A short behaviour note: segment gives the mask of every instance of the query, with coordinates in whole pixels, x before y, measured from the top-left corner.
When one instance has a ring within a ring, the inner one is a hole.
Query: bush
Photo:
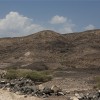
[[[16,70],[12,69],[14,70],[10,69],[12,70],[8,70],[6,75],[5,78],[10,79],[14,79],[23,77],[24,78],[28,78],[36,82],[43,82],[50,81],[52,78],[52,76],[50,75],[51,74],[45,71],[36,71],[21,69]]]
[[[5,78],[10,79],[16,79],[17,78],[17,74],[16,70],[15,70],[11,69],[13,70],[8,70],[6,75]]]
[[[95,77],[94,80],[96,83],[96,87],[100,89],[100,77]]]
[[[41,82],[45,82],[51,80],[51,76],[49,75],[45,75],[47,74],[35,71],[33,71],[27,75],[27,79],[28,78],[34,81]]]

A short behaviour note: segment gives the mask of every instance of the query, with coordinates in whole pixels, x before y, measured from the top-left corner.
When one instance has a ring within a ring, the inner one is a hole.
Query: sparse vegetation
[[[94,79],[96,83],[96,87],[100,89],[100,75],[99,77],[95,77]]]
[[[36,82],[44,82],[49,81],[53,78],[52,77],[49,72],[43,71],[35,71],[24,69],[20,69],[16,70],[12,69],[8,69],[10,70],[7,70],[7,74],[6,74],[5,78],[10,79],[14,79],[23,77],[24,78],[28,78]]]
[[[10,79],[16,79],[17,77],[17,71],[12,69],[13,70],[8,70],[6,75],[5,78]]]

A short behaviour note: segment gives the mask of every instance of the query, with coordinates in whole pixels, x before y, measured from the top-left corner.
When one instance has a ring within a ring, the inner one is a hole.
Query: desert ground
[[[33,97],[28,96],[26,97],[23,95],[18,95],[14,93],[10,92],[9,91],[0,89],[0,100],[42,100],[42,99],[35,97],[31,96]]]
[[[50,81],[42,84],[45,88],[45,86],[50,87],[53,85],[55,85],[59,86],[62,90],[66,92],[67,94],[63,96],[53,96],[53,95],[48,97],[42,98],[44,97],[39,97],[29,96],[29,94],[26,98],[25,95],[20,95],[10,92],[6,91],[8,90],[2,90],[1,88],[0,93],[0,100],[66,100],[72,96],[74,96],[74,95],[76,92],[81,93],[90,92],[94,90],[94,86],[96,86],[96,84],[94,80],[94,78],[100,76],[100,72],[99,74],[100,69],[66,69],[68,70],[60,71],[56,71],[52,74],[54,74],[54,78]]]

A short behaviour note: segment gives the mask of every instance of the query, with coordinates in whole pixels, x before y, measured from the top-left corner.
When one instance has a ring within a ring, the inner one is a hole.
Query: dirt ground
[[[0,89],[0,100],[43,100],[41,99],[36,97],[30,96],[25,97],[24,95],[18,95],[14,93],[10,92],[9,92],[6,90],[4,90]]]
[[[92,68],[94,69],[70,69],[63,71],[57,71],[53,74],[57,77],[55,78],[51,81],[43,84],[45,86],[51,87],[52,85],[56,85],[62,88],[62,90],[67,92],[68,94],[66,96],[58,97],[51,97],[44,99],[47,100],[66,100],[69,98],[67,97],[73,96],[75,92],[87,92],[92,90],[94,89],[93,87],[97,84],[94,82],[94,78],[100,76],[100,69],[96,69]]]
[[[44,83],[41,85],[51,87],[52,85],[56,85],[60,87],[63,91],[67,92],[67,95],[63,96],[51,96],[46,98],[42,98],[32,97],[29,96],[25,98],[23,95],[19,95],[9,92],[8,92],[4,90],[0,90],[0,100],[68,100],[69,97],[74,95],[75,92],[82,92],[89,91],[93,90],[93,88],[95,85],[94,78],[98,76],[100,76],[100,69],[66,69],[68,70],[60,71],[56,71],[53,73],[54,77],[51,81]]]

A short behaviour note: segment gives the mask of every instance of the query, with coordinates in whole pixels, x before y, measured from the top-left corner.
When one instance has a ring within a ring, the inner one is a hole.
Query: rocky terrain
[[[93,89],[96,85],[95,78],[100,76],[100,31],[99,29],[97,30],[93,30],[76,33],[64,34],[57,33],[53,31],[47,30],[43,31],[27,36],[21,37],[5,38],[1,38],[0,41],[0,69],[2,70],[15,69],[28,69],[40,71],[44,71],[46,70],[50,71],[53,78],[52,80],[44,83],[40,83],[40,87],[35,84],[33,80],[27,79],[13,79],[15,80],[0,79],[0,87],[1,89],[0,100],[19,100],[20,97],[18,94],[21,94],[21,100],[29,100],[30,98],[34,98],[31,100],[38,100],[39,97],[43,100],[64,100],[68,99],[79,100],[99,100],[100,98],[99,89],[97,88]],[[10,99],[2,99],[3,95],[2,92],[6,93],[4,94],[9,96]],[[51,86],[56,86],[56,89],[58,89],[58,91],[54,92],[56,90],[52,90]],[[19,98],[16,98],[16,95],[19,96]],[[29,96],[28,98],[24,98],[25,95],[25,97]],[[14,97],[14,99],[11,98]],[[1,76],[1,71],[0,74]]]
[[[5,79],[1,79],[0,84],[0,100],[29,100],[29,99],[32,100],[67,100],[65,99],[70,100],[99,100],[100,98],[100,90],[98,90],[90,88],[91,86],[86,85],[85,81],[84,80],[84,79],[73,80],[69,78],[70,79],[66,78],[68,79],[61,79],[63,78],[52,80],[53,84],[53,86],[50,82],[38,85],[34,84],[34,81],[30,80],[31,79],[19,78],[19,79],[15,79],[9,80]],[[56,80],[59,80],[61,84],[55,82],[59,82]],[[68,85],[64,87],[63,87],[64,85]],[[76,81],[73,83],[71,82]],[[76,89],[75,87],[76,85]],[[80,82],[77,82],[78,81]],[[39,99],[40,98],[42,99]]]
[[[58,69],[77,68],[99,68],[100,66],[100,31],[99,29],[97,30],[92,30],[78,33],[62,34],[57,33],[53,31],[47,30],[36,33],[28,36],[11,38],[1,38],[0,41],[0,68],[4,69],[5,68],[9,67],[16,68],[26,68],[38,70]]]

